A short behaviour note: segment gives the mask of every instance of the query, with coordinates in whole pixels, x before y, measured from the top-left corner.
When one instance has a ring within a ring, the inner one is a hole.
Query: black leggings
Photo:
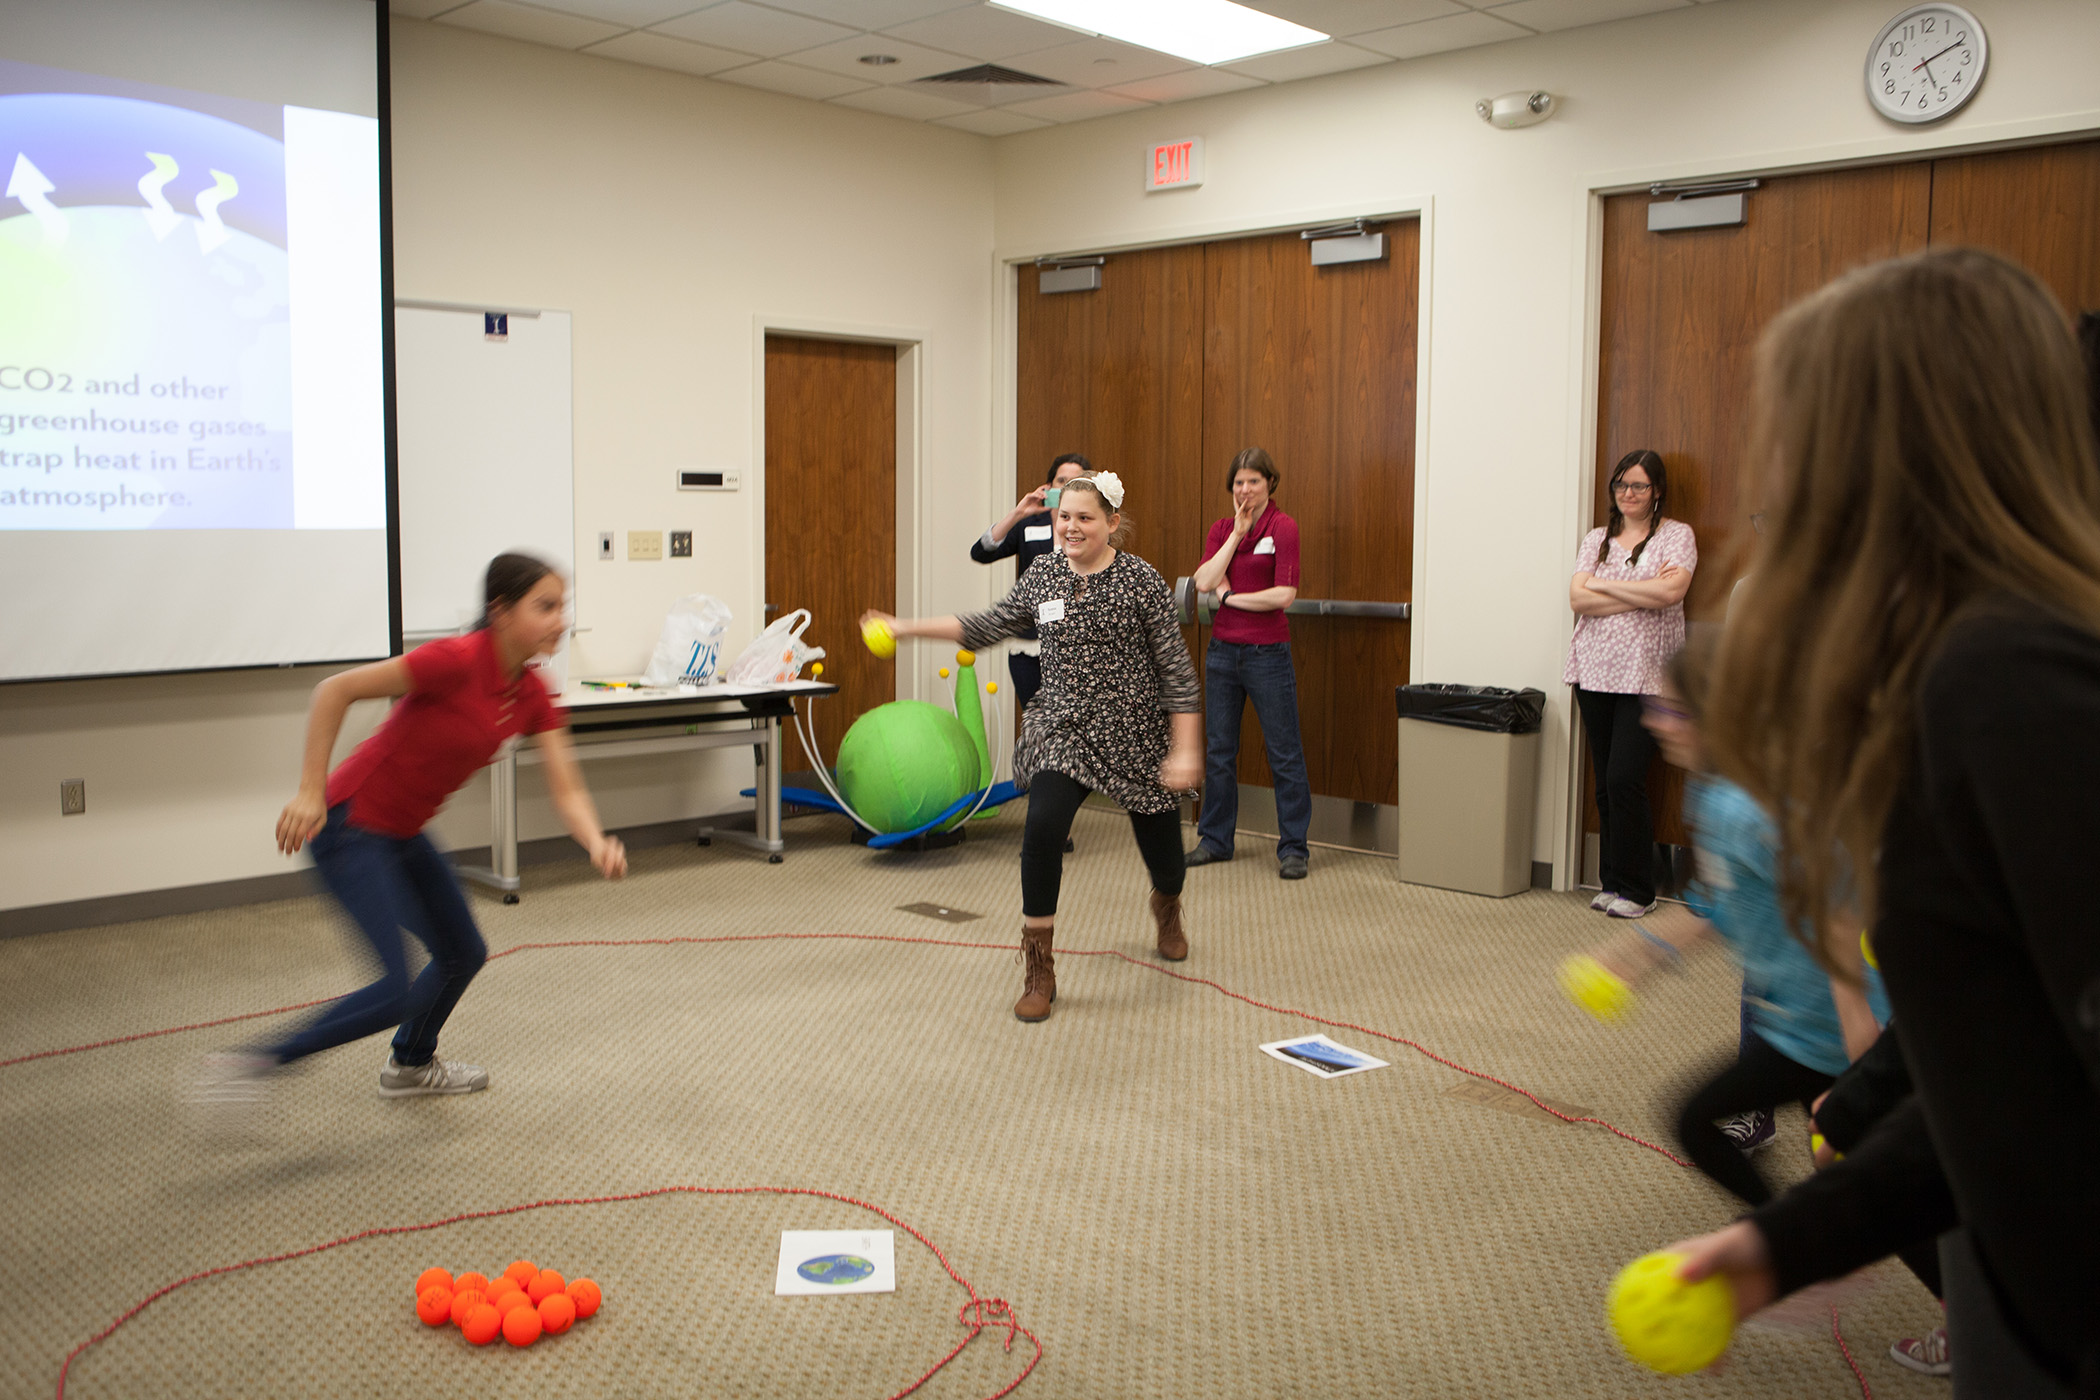
[[[1066,774],[1045,771],[1031,779],[1021,857],[1024,917],[1049,918],[1057,912],[1065,844],[1076,814],[1089,790]],[[1180,813],[1174,809],[1155,814],[1129,813],[1133,832],[1155,890],[1172,898],[1181,895],[1185,877]]]
[[[1642,906],[1655,900],[1653,828],[1647,781],[1657,745],[1642,722],[1642,695],[1589,691],[1576,687],[1575,694],[1592,757],[1600,825],[1600,887]]]
[[[1717,1120],[1797,1099],[1805,1107],[1835,1081],[1833,1076],[1794,1062],[1751,1031],[1745,1033],[1738,1061],[1695,1092],[1679,1111],[1677,1129],[1680,1144],[1699,1170],[1755,1208],[1772,1199],[1773,1191],[1749,1159],[1715,1124]]]

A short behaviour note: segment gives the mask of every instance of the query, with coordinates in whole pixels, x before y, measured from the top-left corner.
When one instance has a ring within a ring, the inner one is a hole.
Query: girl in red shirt
[[[300,789],[277,820],[277,842],[288,855],[309,844],[323,881],[372,946],[384,970],[379,980],[329,1005],[312,1022],[272,1046],[219,1057],[208,1075],[208,1097],[251,1098],[267,1075],[295,1060],[396,1026],[392,1052],[379,1078],[382,1097],[467,1093],[488,1087],[484,1068],[436,1058],[436,1042],[444,1021],[488,955],[451,867],[422,830],[441,804],[514,737],[535,735],[543,753],[550,794],[565,826],[606,879],[625,875],[623,843],[605,833],[578,771],[562,711],[526,663],[557,648],[565,628],[565,585],[549,564],[527,555],[503,554],[487,568],[483,622],[467,635],[433,641],[405,655],[333,675],[317,686],[310,712]],[[350,704],[375,698],[399,698],[385,722],[330,774],[326,766]],[[403,930],[424,943],[431,960],[411,981]]]

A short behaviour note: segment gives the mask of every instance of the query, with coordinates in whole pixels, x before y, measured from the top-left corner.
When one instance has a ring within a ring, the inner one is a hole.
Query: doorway
[[[1094,290],[1045,294],[1037,267],[1019,268],[1017,335],[1016,495],[1039,484],[1054,455],[1075,450],[1124,478],[1133,549],[1170,581],[1194,573],[1210,523],[1231,513],[1225,471],[1240,448],[1266,446],[1282,473],[1275,503],[1299,522],[1302,554],[1301,599],[1409,605],[1412,585],[1419,222],[1409,217],[1370,226],[1386,240],[1382,258],[1314,266],[1307,240],[1293,232],[1111,254]],[[1410,622],[1399,618],[1292,615],[1290,625],[1308,774],[1315,797],[1313,839],[1371,849],[1396,849],[1397,753],[1392,689],[1408,680]],[[1272,781],[1252,707],[1243,717],[1239,767],[1243,828],[1274,832]],[[1200,676],[1207,634],[1191,626],[1184,633]]]
[[[768,334],[764,340],[765,626],[798,607],[812,613],[805,640],[826,649],[824,680],[839,686],[839,694],[812,705],[815,740],[822,753],[834,758],[847,727],[864,712],[897,698],[897,667],[872,655],[859,641],[858,618],[868,608],[895,612],[898,580],[898,346],[887,344]],[[791,772],[821,766],[789,732],[782,764]]]
[[[1769,178],[1748,193],[1742,225],[1668,232],[1648,231],[1646,191],[1604,199],[1596,454],[1592,525],[1606,523],[1610,468],[1627,451],[1647,446],[1661,453],[1669,473],[1670,514],[1693,526],[1702,564],[1686,609],[1695,618],[1724,616],[1756,507],[1745,495],[1742,453],[1752,355],[1759,336],[1776,313],[1854,266],[1938,246],[1982,246],[2024,264],[2048,284],[2072,317],[2100,304],[2100,142],[2086,142]],[[1691,840],[1682,819],[1683,773],[1657,759],[1650,780],[1657,843],[1682,848]],[[1584,884],[1595,878],[1595,776],[1582,744],[1581,863]]]

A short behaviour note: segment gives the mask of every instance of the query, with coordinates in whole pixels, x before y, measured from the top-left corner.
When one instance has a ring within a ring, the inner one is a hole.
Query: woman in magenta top
[[[1686,638],[1682,603],[1697,566],[1697,545],[1689,525],[1666,518],[1667,474],[1659,454],[1641,448],[1618,461],[1610,478],[1611,508],[1607,526],[1592,530],[1582,541],[1569,593],[1575,624],[1563,680],[1572,686],[1592,754],[1600,824],[1600,892],[1591,906],[1616,917],[1638,918],[1654,908],[1653,829],[1646,781],[1656,745],[1641,721],[1645,697],[1660,695],[1665,667]]]
[[[1281,478],[1268,451],[1255,446],[1236,454],[1226,477],[1235,512],[1212,526],[1193,582],[1199,591],[1220,595],[1205,661],[1206,772],[1197,846],[1184,857],[1189,867],[1230,860],[1234,853],[1238,798],[1237,763],[1242,715],[1251,700],[1261,727],[1274,780],[1279,839],[1276,851],[1281,879],[1306,877],[1311,797],[1302,744],[1286,608],[1296,599],[1300,577],[1298,523],[1274,504],[1272,495]]]
[[[566,715],[526,663],[557,648],[566,626],[564,581],[547,563],[528,556],[505,553],[487,568],[483,622],[473,632],[424,644],[403,656],[341,672],[318,685],[310,712],[300,789],[277,821],[277,844],[288,854],[309,843],[322,880],[368,941],[384,969],[379,980],[328,1005],[311,1023],[271,1046],[216,1058],[208,1078],[224,1098],[250,1097],[269,1073],[305,1056],[397,1026],[390,1057],[379,1078],[382,1097],[465,1093],[488,1087],[485,1069],[436,1058],[437,1034],[488,954],[451,868],[423,831],[440,806],[506,743],[533,734],[543,750],[550,794],[565,826],[607,879],[626,873],[623,843],[603,832],[566,735]],[[357,700],[400,698],[381,727],[329,774],[326,767],[348,707]],[[424,943],[431,960],[411,981],[403,930]]]

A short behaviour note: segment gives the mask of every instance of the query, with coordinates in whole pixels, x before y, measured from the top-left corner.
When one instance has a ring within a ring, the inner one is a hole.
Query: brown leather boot
[[[1189,948],[1182,922],[1181,900],[1178,896],[1170,897],[1153,890],[1150,896],[1151,911],[1157,925],[1158,935],[1157,947],[1160,956],[1166,961],[1182,961],[1188,956]]]
[[[1021,951],[1025,969],[1023,994],[1013,1008],[1014,1017],[1024,1022],[1041,1022],[1049,1016],[1056,994],[1052,948],[1054,925],[1037,929],[1023,926]]]

